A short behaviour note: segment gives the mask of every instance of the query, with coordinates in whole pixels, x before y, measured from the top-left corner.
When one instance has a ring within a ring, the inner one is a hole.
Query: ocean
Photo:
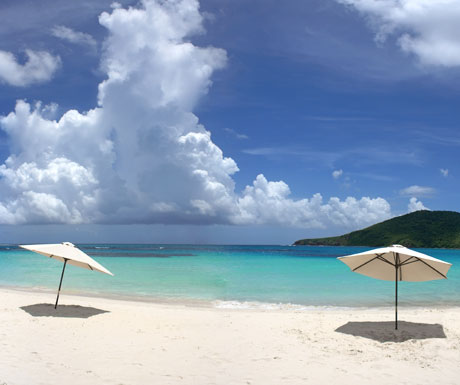
[[[261,307],[265,308],[352,307],[385,307],[394,305],[394,282],[381,281],[351,272],[337,257],[364,251],[370,248],[361,247],[277,246],[271,245],[255,246],[123,244],[77,244],[81,249],[111,271],[115,277],[67,265],[61,294],[69,293],[136,298],[147,300],[173,302],[199,302],[225,308]],[[14,245],[0,245],[0,286],[46,290],[57,290],[63,263],[19,248]],[[399,287],[399,303],[404,306],[460,306],[460,250],[432,249],[417,249],[420,251],[453,264],[448,274],[448,280],[424,282],[400,282]]]

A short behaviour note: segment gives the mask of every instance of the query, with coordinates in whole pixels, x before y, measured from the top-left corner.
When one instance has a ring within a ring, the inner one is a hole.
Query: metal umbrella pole
[[[61,277],[59,287],[56,301],[55,305],[55,309],[57,308],[59,297],[60,292],[62,284],[64,273],[67,261],[68,261],[68,259],[64,259],[64,263],[63,268],[61,275]]]
[[[398,328],[398,314],[397,310],[398,304],[398,268],[396,265],[395,269],[396,273],[395,286],[395,330],[399,329]]]
[[[395,330],[399,329],[398,328],[398,268],[400,267],[399,260],[399,255],[400,254],[396,253],[395,258]]]

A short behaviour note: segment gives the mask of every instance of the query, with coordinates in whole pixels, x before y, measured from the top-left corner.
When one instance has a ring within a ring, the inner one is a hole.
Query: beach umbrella
[[[447,279],[447,273],[451,264],[416,251],[412,250],[400,245],[395,245],[388,247],[375,249],[364,252],[337,258],[350,267],[353,272],[359,273],[373,278],[390,281],[395,281],[395,329],[397,329],[398,281],[408,281],[412,282],[436,280],[441,279]]]
[[[60,261],[64,263],[59,286],[55,307],[57,307],[58,301],[65,269],[67,263],[90,270],[93,270],[114,276],[113,274],[70,242],[64,242],[59,244],[48,244],[26,245],[19,245],[20,247]]]

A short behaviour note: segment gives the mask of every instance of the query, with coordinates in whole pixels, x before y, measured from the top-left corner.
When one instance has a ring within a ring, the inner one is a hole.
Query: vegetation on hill
[[[344,235],[333,237],[310,239],[304,239],[296,241],[294,245],[318,245],[341,246],[368,246],[372,247],[387,246],[394,244],[400,244],[407,247],[434,248],[460,248],[460,213],[449,211],[432,211],[422,210],[390,219],[358,231],[355,231]]]

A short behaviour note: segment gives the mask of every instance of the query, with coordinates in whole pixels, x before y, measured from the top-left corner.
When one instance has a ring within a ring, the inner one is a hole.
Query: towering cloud
[[[0,168],[0,223],[133,223],[262,224],[273,223],[292,226],[321,227],[333,224],[356,226],[377,222],[390,216],[390,205],[382,198],[349,198],[344,201],[332,197],[326,204],[318,193],[310,199],[291,200],[289,187],[283,182],[269,182],[262,174],[240,194],[236,193],[232,175],[239,170],[234,160],[224,156],[220,148],[212,142],[210,134],[192,112],[197,102],[209,89],[213,72],[226,66],[225,50],[211,47],[198,47],[190,42],[192,35],[204,32],[198,2],[194,0],[178,0],[162,1],[146,0],[140,6],[126,9],[117,6],[109,13],[102,13],[98,21],[109,31],[101,61],[107,77],[98,87],[98,106],[85,113],[69,110],[57,120],[46,119],[49,108],[18,101],[15,110],[1,119],[0,124],[9,137],[11,155]]]

